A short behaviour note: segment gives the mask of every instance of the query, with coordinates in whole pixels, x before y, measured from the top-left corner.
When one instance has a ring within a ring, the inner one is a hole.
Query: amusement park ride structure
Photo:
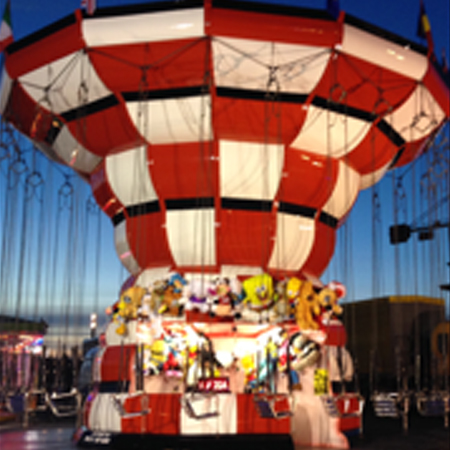
[[[374,185],[391,169],[405,165],[417,158],[450,117],[449,90],[433,60],[422,47],[341,12],[338,18],[325,11],[218,0],[186,0],[100,9],[91,17],[79,11],[7,47],[1,88],[0,109],[3,117],[49,158],[67,166],[89,184],[98,205],[112,221],[117,255],[130,274],[120,290],[120,298],[109,308],[110,319],[93,362],[93,388],[83,400],[82,423],[75,437],[80,445],[121,445],[132,439],[139,444],[148,439],[155,446],[185,445],[229,446],[234,439],[291,447],[294,443],[347,449],[350,435],[362,433],[363,396],[344,387],[355,378],[354,362],[346,349],[347,331],[339,318],[346,289],[339,281],[324,285],[319,279],[333,255],[337,229],[344,223],[360,191]],[[372,399],[380,415],[408,417],[409,398],[380,395]],[[49,396],[46,401],[58,415],[69,394]],[[448,392],[430,400],[447,418],[449,404]],[[75,407],[80,400],[80,392],[73,393]]]

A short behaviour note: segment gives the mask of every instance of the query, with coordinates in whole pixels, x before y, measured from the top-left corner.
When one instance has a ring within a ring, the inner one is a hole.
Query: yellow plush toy
[[[343,311],[342,307],[338,303],[339,298],[338,294],[332,285],[326,287],[322,289],[318,295],[318,298],[322,308],[326,311],[331,315],[341,315]]]
[[[319,327],[318,319],[321,312],[321,307],[319,298],[315,291],[311,281],[304,281],[294,277],[289,280],[287,287],[287,295],[290,301],[293,301],[295,305],[295,319],[300,329],[304,330],[308,329],[317,330]]]
[[[113,320],[119,324],[118,328],[116,329],[116,333],[120,335],[127,335],[127,322],[137,318],[139,309],[142,303],[142,299],[146,292],[146,289],[138,286],[133,286],[124,291],[121,296],[117,307],[117,311],[114,315]]]
[[[247,279],[242,284],[244,294],[243,299],[243,303],[248,305],[252,310],[257,311],[265,310],[273,306],[274,302],[274,298],[273,281],[271,276],[267,274],[260,274]]]

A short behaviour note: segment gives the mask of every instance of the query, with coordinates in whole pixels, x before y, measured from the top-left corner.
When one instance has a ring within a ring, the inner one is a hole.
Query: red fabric
[[[325,270],[333,255],[336,242],[336,230],[328,226],[317,220],[315,224],[316,230],[313,246],[309,256],[303,266],[301,272],[312,276],[319,277]]]
[[[395,108],[405,101],[416,87],[416,81],[399,74],[343,53],[339,53],[331,58],[326,70],[316,88],[314,94],[332,102],[338,103],[382,116],[389,112],[391,108]]]
[[[348,154],[344,158],[345,162],[362,175],[373,173],[391,162],[399,150],[397,146],[392,143],[385,134],[380,131],[374,124],[361,142]]]
[[[237,434],[290,434],[290,417],[276,419],[260,417],[254,403],[254,396],[250,394],[237,394],[237,409],[238,413],[237,422]],[[276,408],[281,408],[286,409],[287,405],[280,402]]]
[[[271,239],[275,232],[276,220],[275,214],[270,212],[244,211],[240,210],[222,209],[219,214],[220,222],[220,238],[219,242],[220,256],[220,260],[222,264],[238,264],[252,266],[266,266],[268,262],[273,246],[274,241]]]
[[[124,104],[119,103],[101,111],[90,114],[87,117],[69,121],[68,126],[73,135],[83,146],[96,155],[104,157],[114,153],[133,148],[144,144],[144,141],[134,126],[125,108]]]
[[[161,42],[117,45],[105,47],[97,47],[89,51],[89,56],[96,70],[108,88],[114,92],[141,92],[144,99],[146,90],[160,90],[192,86],[200,86],[205,84],[206,58],[209,42],[205,40],[176,40]],[[143,72],[140,67],[145,64],[148,68]]]
[[[206,34],[260,40],[272,40],[287,43],[298,43],[316,46],[334,46],[342,41],[342,24],[338,22],[325,20],[305,18],[285,15],[274,16],[273,14],[268,14],[217,8],[212,8],[209,16],[209,20],[206,24]]]
[[[136,348],[134,345],[126,345],[122,346],[114,346],[106,347],[101,357],[101,363],[100,376],[102,382],[119,381],[129,381],[131,378],[131,367],[134,360]]]
[[[190,143],[163,145],[149,145],[147,154],[151,176],[158,195],[162,200],[207,197],[215,197],[218,175],[218,164],[213,158],[216,153],[215,144],[208,142],[195,142]]]
[[[306,111],[297,104],[260,100],[243,99],[224,97],[217,95],[213,105],[215,135],[218,139],[254,142],[277,143],[288,144],[294,140],[306,117]]]
[[[18,51],[10,54],[6,48],[7,57],[5,61],[5,66],[11,78],[16,78],[41,66],[61,58],[82,49],[85,45],[81,33],[81,15],[80,11],[75,11],[75,23],[59,30],[31,44],[26,46]]]
[[[280,201],[313,208],[320,209],[328,199],[334,188],[337,178],[337,160],[325,156],[312,154],[312,153],[292,148],[287,148],[285,152],[285,157],[283,175],[278,192],[277,199]]]
[[[405,165],[410,163],[424,151],[426,142],[427,141],[427,137],[415,141],[406,143],[402,146],[402,152],[400,156],[395,165],[395,167],[401,167]]]
[[[123,206],[113,192],[107,180],[105,168],[105,160],[103,160],[91,175],[89,180],[93,194],[100,208],[111,218],[123,210]]]
[[[324,345],[345,347],[347,340],[347,335],[346,330],[342,323],[336,319],[332,319],[329,321],[322,316],[320,322],[320,328],[325,332],[327,336]]]
[[[181,409],[180,394],[142,394],[147,397],[143,402],[142,395],[127,398],[124,405],[125,410],[128,414],[142,411],[143,406],[148,405],[149,414],[143,415],[139,415],[129,418],[124,417],[121,424],[123,433],[152,433],[160,435],[178,435],[180,432],[180,407]]]
[[[165,217],[161,211],[134,217],[128,217],[126,222],[128,243],[131,252],[140,267],[148,268],[166,266],[172,266],[174,263],[170,249],[165,228],[163,228]]]

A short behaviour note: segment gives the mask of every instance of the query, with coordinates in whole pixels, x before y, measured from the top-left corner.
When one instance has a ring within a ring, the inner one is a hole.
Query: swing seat
[[[416,406],[419,413],[423,416],[436,417],[440,416],[444,416],[450,409],[450,398],[449,394],[432,393],[431,395],[421,394],[416,398]]]
[[[72,389],[72,391],[67,393],[52,393],[51,395],[45,392],[45,402],[53,414],[55,416],[60,418],[76,416],[77,415],[81,405],[80,397],[78,392],[76,389]]]
[[[271,418],[280,419],[293,415],[289,407],[288,397],[286,395],[266,394],[260,394],[254,396],[254,403],[260,417],[265,418]]]
[[[28,412],[35,412],[46,411],[48,408],[45,396],[46,392],[43,390],[32,390],[25,394],[26,407]]]
[[[118,412],[121,418],[126,419],[133,418],[150,414],[151,413],[151,409],[149,408],[138,411],[129,412],[126,410],[123,402],[122,399],[115,395],[111,395],[111,399],[114,407]]]
[[[24,412],[25,410],[25,396],[22,394],[11,394],[13,395],[8,395],[6,398],[6,404],[8,411],[14,414],[19,414]]]
[[[395,418],[399,418],[407,413],[403,396],[399,395],[400,394],[393,392],[395,393],[380,393],[376,394],[372,397],[372,401],[374,406],[375,413],[377,417]]]
[[[203,400],[207,398],[211,398],[211,394],[207,395],[189,394],[191,395],[185,395],[181,397],[181,403],[188,417],[197,420],[202,420],[210,418],[219,416],[219,411],[211,411],[200,413],[197,412],[193,406],[193,402]]]
[[[362,413],[364,406],[364,401],[363,397],[357,394],[353,393],[344,393],[346,394],[334,395],[322,395],[321,398],[326,411],[329,416],[335,418],[360,417]],[[347,408],[347,403],[349,406],[352,399],[357,399],[358,403],[358,409],[350,412],[346,412]],[[344,407],[338,407],[341,403]]]

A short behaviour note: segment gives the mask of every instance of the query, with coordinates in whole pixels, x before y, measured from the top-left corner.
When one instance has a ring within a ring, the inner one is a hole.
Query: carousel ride
[[[91,17],[79,11],[7,47],[1,87],[0,109],[3,119],[24,135],[48,158],[70,168],[91,187],[96,202],[112,222],[117,255],[130,274],[108,312],[110,319],[93,365],[94,386],[83,404],[82,423],[76,437],[80,445],[120,445],[131,440],[139,444],[148,439],[155,446],[210,444],[228,446],[236,439],[291,447],[293,443],[348,448],[348,437],[362,432],[364,400],[356,389],[350,392],[343,386],[355,378],[354,364],[346,346],[346,330],[339,318],[346,289],[340,282],[321,283],[320,277],[333,256],[337,229],[344,223],[360,191],[374,185],[390,170],[408,164],[421,154],[450,117],[449,89],[424,48],[341,12],[338,18],[325,11],[263,6],[247,2],[189,0],[100,9]],[[67,184],[61,198],[68,199],[71,185]]]

